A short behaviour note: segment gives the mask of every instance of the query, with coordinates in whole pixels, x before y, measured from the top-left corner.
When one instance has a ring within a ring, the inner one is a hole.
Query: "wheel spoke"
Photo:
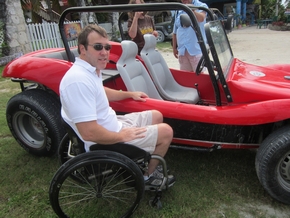
[[[116,153],[112,156],[112,160],[108,157],[103,160],[104,154],[97,155],[99,152],[89,152],[77,156],[67,161],[65,165],[55,175],[57,181],[53,183],[50,189],[50,200],[54,210],[59,216],[80,217],[93,217],[96,213],[100,217],[128,217],[137,207],[144,193],[144,181],[143,176],[138,166],[131,160]],[[74,166],[70,167],[70,163],[76,163]],[[113,152],[107,152],[110,154]]]

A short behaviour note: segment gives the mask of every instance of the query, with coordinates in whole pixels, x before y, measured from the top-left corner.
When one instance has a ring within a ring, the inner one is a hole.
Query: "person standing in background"
[[[190,71],[191,72],[195,72],[198,63],[202,55],[202,53],[195,31],[190,27],[182,27],[180,23],[180,14],[187,14],[183,11],[177,11],[176,14],[173,32],[172,44],[173,48],[173,55],[179,60],[180,70]],[[204,25],[206,22],[206,17],[207,15],[205,11],[192,9],[195,15],[199,24],[200,29],[202,33],[203,39],[207,40],[206,39]],[[201,2],[198,0],[180,0],[184,4],[192,4],[197,7],[202,7],[209,8],[206,4]]]
[[[144,46],[145,43],[143,35],[151,33],[152,34],[156,37],[158,36],[158,32],[155,29],[154,23],[152,19],[148,14],[147,16],[147,12],[129,12],[128,15],[129,16],[128,23],[128,33],[132,40],[137,44],[138,48],[138,54],[140,54],[140,52]],[[145,2],[142,0],[130,0],[128,4],[142,4]]]

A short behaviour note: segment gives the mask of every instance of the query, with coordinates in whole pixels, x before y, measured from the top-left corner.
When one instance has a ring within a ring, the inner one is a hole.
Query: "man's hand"
[[[154,30],[152,33],[155,37],[158,37],[158,32]]]
[[[148,130],[144,127],[130,127],[121,129],[120,132],[113,132],[109,131],[102,126],[98,124],[96,120],[93,120],[93,121],[77,123],[76,125],[83,139],[87,141],[90,141],[101,144],[112,144],[120,142],[126,142],[131,141],[138,138],[144,138],[146,134],[144,133]]]
[[[144,16],[143,13],[144,12],[135,12],[134,18],[135,16],[138,20],[139,18]]]
[[[177,48],[173,48],[173,55],[176,57],[174,58],[178,58],[178,52]]]
[[[142,92],[132,92],[132,98],[137,101],[140,101],[145,102],[146,100],[147,97],[148,99],[148,95]]]
[[[135,91],[137,92],[123,91],[119,91],[106,87],[104,87],[107,97],[109,101],[120,101],[126,99],[131,98],[137,101],[141,101],[143,102],[147,100],[144,98],[148,98],[148,95],[143,92]]]
[[[128,142],[134,140],[134,139],[143,138],[145,137],[145,132],[148,130],[144,127],[135,127],[131,128],[124,128],[120,130],[119,134],[121,134],[121,138],[123,139],[122,142]]]

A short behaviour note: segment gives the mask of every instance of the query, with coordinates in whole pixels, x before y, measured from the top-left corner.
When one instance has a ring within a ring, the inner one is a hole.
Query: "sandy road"
[[[227,34],[235,57],[245,62],[258,65],[265,65],[286,63],[290,64],[290,31],[275,31],[267,29],[258,29],[256,26],[244,27],[241,29],[234,29],[231,33]],[[178,69],[179,65],[177,60],[172,53],[172,49],[167,51],[162,51],[163,56],[166,60],[169,67]]]
[[[231,32],[228,36],[234,55],[237,58],[248,63],[259,65],[263,65],[276,64],[286,63],[290,64],[290,31],[275,31],[267,29],[259,29],[255,26],[250,27],[245,27],[242,29],[235,30]]]

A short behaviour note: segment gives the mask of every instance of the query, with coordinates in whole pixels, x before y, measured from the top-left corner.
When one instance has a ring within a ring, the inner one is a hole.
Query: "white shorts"
[[[147,131],[145,133],[145,137],[143,138],[139,138],[125,143],[131,144],[138,147],[143,149],[151,154],[154,152],[157,142],[158,134],[158,130],[157,125],[152,125],[152,112],[150,111],[142,111],[144,112],[131,113],[123,115],[119,115],[117,116],[118,120],[122,123],[122,128],[131,127],[146,127]]]

